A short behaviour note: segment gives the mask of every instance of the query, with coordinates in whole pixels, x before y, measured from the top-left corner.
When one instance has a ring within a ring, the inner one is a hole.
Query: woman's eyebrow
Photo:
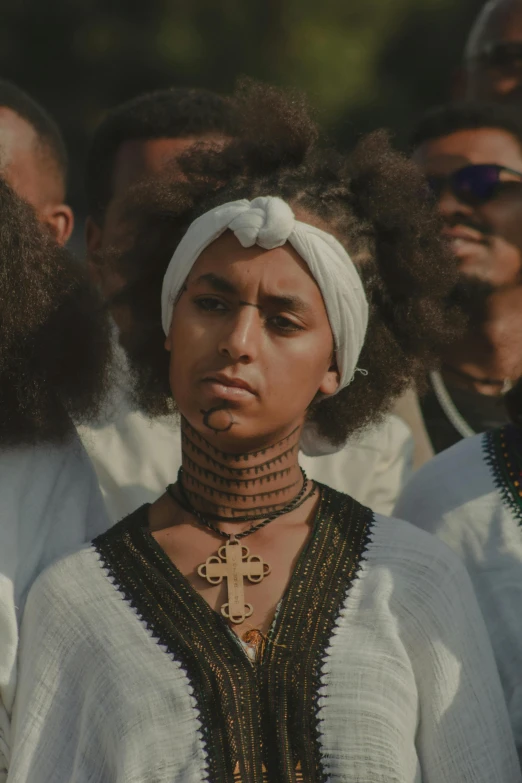
[[[262,305],[258,305],[245,301],[239,301],[242,306],[253,306],[259,308],[267,306],[276,309],[283,309],[290,310],[297,313],[304,313],[311,310],[311,306],[305,302],[302,298],[295,295],[286,295],[266,294],[261,297]],[[238,288],[224,277],[211,273],[206,273],[197,278],[194,282],[195,285],[202,284],[210,285],[216,292],[239,295]]]
[[[313,308],[301,298],[295,295],[267,295],[262,297],[263,304],[273,307],[276,309],[288,310],[298,313],[304,313],[308,312]]]

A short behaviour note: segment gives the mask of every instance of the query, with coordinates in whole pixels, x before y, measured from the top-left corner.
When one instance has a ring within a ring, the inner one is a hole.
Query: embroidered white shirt
[[[377,516],[363,563],[347,594],[329,644],[319,690],[319,727],[322,763],[328,780],[368,783],[520,783],[521,777],[500,683],[482,619],[468,577],[458,558],[440,542],[406,523]],[[208,754],[197,705],[197,693],[179,661],[162,649],[106,574],[93,547],[87,547],[53,565],[34,585],[27,604],[22,632],[20,685],[14,714],[13,749],[9,783],[145,783],[201,783],[207,779]]]

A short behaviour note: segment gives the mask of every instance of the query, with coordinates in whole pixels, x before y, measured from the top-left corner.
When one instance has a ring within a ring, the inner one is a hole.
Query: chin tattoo
[[[237,422],[234,418],[232,411],[225,405],[221,406],[216,406],[210,409],[200,411],[203,416],[203,422],[206,427],[216,434],[221,434],[229,432],[230,430]]]

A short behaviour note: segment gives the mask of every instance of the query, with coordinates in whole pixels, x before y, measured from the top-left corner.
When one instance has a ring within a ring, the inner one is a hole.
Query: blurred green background
[[[404,145],[412,123],[427,106],[447,99],[451,94],[466,34],[483,0],[138,0],[2,0],[0,11],[0,75],[12,79],[38,99],[51,111],[63,129],[71,156],[71,195],[73,204],[82,209],[82,169],[88,136],[107,108],[142,91],[171,85],[203,86],[223,92],[230,91],[238,75],[244,74],[282,85],[298,86],[308,93],[326,129],[340,144],[348,146],[360,132],[383,125],[395,131],[398,143]]]

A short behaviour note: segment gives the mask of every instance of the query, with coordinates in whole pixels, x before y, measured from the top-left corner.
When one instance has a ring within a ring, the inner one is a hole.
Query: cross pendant
[[[221,614],[233,624],[239,624],[252,615],[253,609],[251,604],[245,603],[244,594],[244,577],[253,583],[260,583],[270,572],[270,566],[259,556],[249,554],[249,549],[232,535],[225,545],[219,548],[218,554],[207,558],[206,562],[198,567],[198,574],[208,582],[214,585],[220,584],[224,578],[227,580],[228,602],[221,606]]]

